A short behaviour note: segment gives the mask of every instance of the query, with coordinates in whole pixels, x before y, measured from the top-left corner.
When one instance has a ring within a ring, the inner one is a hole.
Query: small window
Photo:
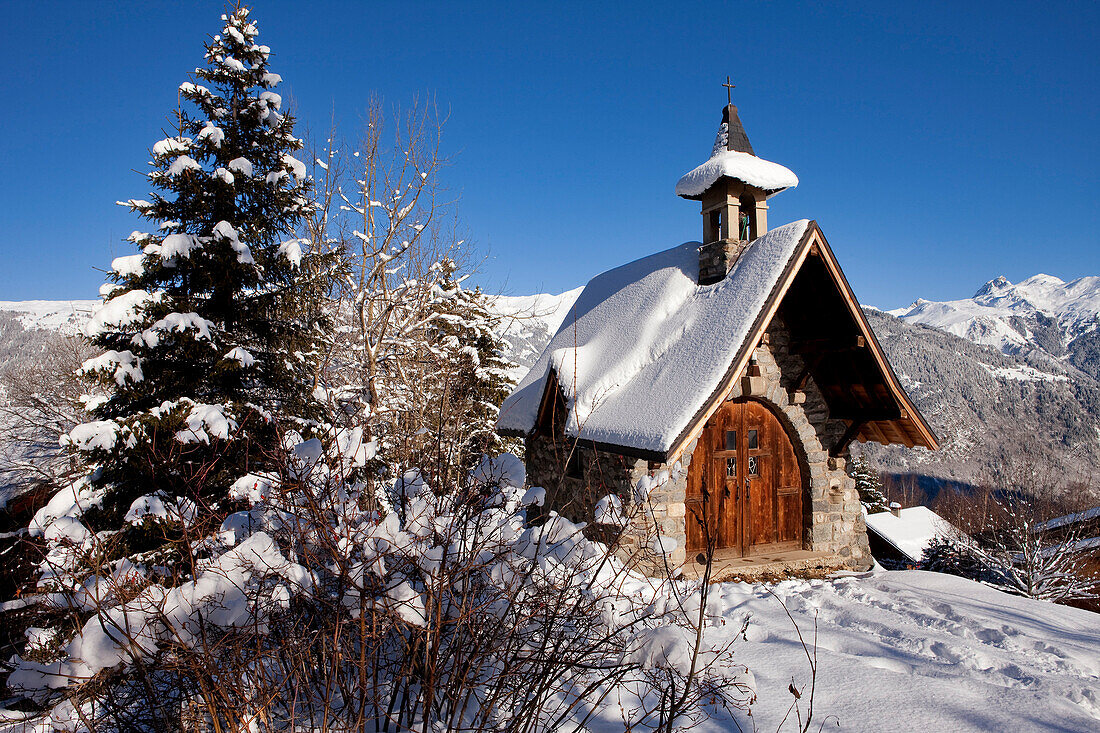
[[[749,430],[747,437],[747,449],[758,449],[758,430]]]
[[[759,475],[759,471],[758,458],[755,456],[750,456],[748,459],[748,471],[749,475],[754,476]]]
[[[732,451],[737,451],[737,431],[725,431],[725,450]]]
[[[566,476],[570,478],[580,479],[584,478],[583,466],[581,458],[580,451],[574,449],[568,460],[566,468]]]
[[[737,461],[736,457],[731,457],[726,459],[726,473],[727,477],[735,477],[737,470]]]

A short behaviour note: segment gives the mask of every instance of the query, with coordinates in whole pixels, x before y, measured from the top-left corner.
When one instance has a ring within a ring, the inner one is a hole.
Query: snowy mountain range
[[[1097,329],[1100,312],[1100,277],[1090,276],[1067,282],[1049,275],[1038,274],[1015,285],[1002,276],[988,282],[970,299],[941,302],[918,300],[908,307],[887,312],[906,322],[934,327],[981,345],[989,346],[1004,353],[1021,355],[1039,351],[1081,369],[1095,378],[1100,378],[1097,362],[1100,340]]]
[[[1057,474],[1090,483],[1100,470],[1100,277],[1086,277],[1067,283],[1048,275],[1037,275],[1015,285],[1002,277],[989,281],[970,299],[941,302],[919,300],[907,308],[886,312],[867,308],[869,319],[900,378],[941,439],[941,449],[933,452],[867,444],[859,448],[880,468],[891,473],[916,476],[923,484],[951,481],[966,483],[996,482],[1006,467],[1023,458],[1048,463]],[[514,376],[521,379],[561,324],[583,288],[556,295],[498,296],[497,309],[504,318],[499,329],[517,366]],[[0,301],[0,313],[26,329],[77,333],[97,301]],[[0,362],[5,360],[6,345],[0,343]]]
[[[99,304],[100,300],[52,300],[6,301],[0,300],[0,311],[11,315],[18,324],[28,331],[35,330],[57,331],[65,335],[76,335],[80,333],[83,326],[91,317],[93,311]]]

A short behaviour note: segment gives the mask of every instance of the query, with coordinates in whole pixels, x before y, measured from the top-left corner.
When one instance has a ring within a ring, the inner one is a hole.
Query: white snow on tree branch
[[[193,331],[193,338],[197,340],[212,341],[211,330],[215,327],[214,323],[193,312],[187,313],[172,313],[168,314],[132,338],[132,342],[135,346],[142,344],[151,348],[156,347],[160,342],[161,334],[168,332],[184,333]]]
[[[80,368],[81,374],[91,374],[99,372],[107,372],[118,386],[122,386],[128,380],[134,383],[140,382],[144,379],[141,368],[141,360],[128,350],[120,352],[115,350],[108,350],[99,356],[91,358],[85,361]]]
[[[198,442],[209,443],[212,437],[218,439],[228,439],[230,433],[239,426],[229,411],[228,406],[196,403],[191,406],[186,419],[187,429],[179,431],[175,436],[178,441],[184,444]]]
[[[28,526],[29,534],[33,537],[43,536],[45,529],[52,523],[60,518],[69,517],[79,517],[87,510],[100,505],[104,496],[102,489],[93,487],[86,479],[82,479],[69,486],[60,489],[45,506],[38,510]]]
[[[207,122],[197,135],[197,139],[202,140],[206,140],[216,148],[220,148],[225,136],[224,130],[212,123]]]
[[[269,106],[275,109],[279,109],[281,107],[282,97],[277,93],[269,91],[264,91],[259,96],[259,100]]]
[[[144,272],[144,268],[143,263],[145,254],[135,254],[133,255],[121,256],[114,259],[111,264],[111,270],[122,276],[141,276]]]
[[[307,176],[307,169],[305,164],[293,156],[287,153],[282,153],[282,162],[285,168],[287,168],[296,179],[300,181],[304,180]]]
[[[261,474],[255,474],[249,473],[235,481],[230,488],[228,496],[232,499],[243,499],[252,504],[258,503],[271,495],[272,488],[277,482],[277,477]]]
[[[395,613],[402,619],[411,625],[423,628],[427,627],[427,611],[423,598],[420,593],[416,592],[407,581],[401,581],[387,589],[386,594],[387,601]]]
[[[109,330],[121,329],[132,325],[141,319],[141,309],[159,298],[143,290],[128,291],[102,304],[95,312],[83,331],[87,337],[93,338]]]
[[[102,450],[109,451],[114,449],[122,428],[118,423],[112,420],[94,421],[76,426],[66,435],[61,436],[61,446],[72,446],[82,451]],[[128,446],[132,446],[136,442],[131,433],[127,442]]]
[[[229,56],[220,59],[220,63],[225,67],[233,71],[242,72],[246,70],[246,66],[240,61],[233,57]]]
[[[185,155],[181,155],[172,162],[168,169],[168,175],[173,177],[181,175],[186,171],[197,170],[202,170],[202,166],[190,156]]]
[[[208,98],[213,96],[209,89],[204,86],[189,82],[185,82],[179,85],[179,91],[183,94],[197,98]]]
[[[227,166],[230,171],[249,177],[253,176],[253,165],[250,160],[244,157],[239,157],[230,161]]]
[[[184,153],[188,151],[193,141],[191,138],[183,137],[166,138],[155,143],[152,149],[154,156],[163,157]]]
[[[247,264],[255,264],[255,261],[248,246],[240,242],[238,233],[230,223],[224,220],[218,222],[213,229],[214,238],[219,240],[228,241],[233,249],[237,254],[238,263]]]
[[[301,239],[294,239],[281,243],[278,249],[278,254],[288,260],[293,267],[300,268],[303,252],[302,244],[307,242],[307,240]]]
[[[193,522],[198,510],[197,505],[192,501],[184,497],[170,498],[162,492],[142,496],[133,501],[123,520],[132,524],[140,524],[148,518],[157,519],[162,519],[188,526]]]
[[[192,251],[201,246],[199,238],[189,234],[171,234],[164,237],[160,245],[148,245],[145,250],[147,254],[155,254],[160,256],[163,261],[178,257],[189,258]]]
[[[623,510],[622,503],[619,497],[614,494],[608,494],[599,499],[596,504],[594,510],[594,520],[596,524],[600,524],[609,525],[617,527],[623,527],[627,524],[628,520]]]
[[[235,347],[225,354],[224,358],[238,363],[245,368],[252,367],[255,363],[255,357],[248,351],[241,347]]]
[[[172,589],[152,585],[134,599],[91,618],[66,649],[67,661],[47,665],[24,662],[10,681],[16,689],[59,688],[108,668],[131,664],[156,652],[165,639],[190,647],[199,641],[203,623],[222,628],[255,626],[262,631],[269,603],[262,603],[264,596],[270,599],[272,591],[261,586],[260,578],[277,576],[299,592],[310,592],[314,580],[305,568],[286,559],[270,536],[263,532],[258,532],[221,556],[195,580]]]

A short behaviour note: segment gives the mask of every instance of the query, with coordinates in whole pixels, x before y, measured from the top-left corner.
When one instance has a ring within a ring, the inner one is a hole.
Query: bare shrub
[[[1084,507],[1079,502],[1089,493],[1068,491],[1066,482],[1056,470],[1044,462],[1022,457],[1006,463],[1001,472],[1004,480],[996,486],[988,484],[973,491],[944,493],[937,504],[937,511],[961,532],[960,536],[949,537],[933,545],[925,558],[925,567],[985,581],[1015,594],[1058,602],[1095,598],[1100,590],[1100,580],[1090,568],[1090,551],[1081,527],[1061,525],[1050,521]]]

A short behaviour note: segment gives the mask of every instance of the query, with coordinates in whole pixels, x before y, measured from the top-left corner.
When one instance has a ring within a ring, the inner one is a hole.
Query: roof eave
[[[762,188],[756,185],[734,176],[722,175],[711,184],[702,193],[694,195],[682,194],[676,194],[681,198],[688,200],[702,201],[707,191],[725,181],[735,181],[749,187],[757,189],[763,192],[766,198],[768,198],[788,189],[792,186],[785,186],[777,188]]]

